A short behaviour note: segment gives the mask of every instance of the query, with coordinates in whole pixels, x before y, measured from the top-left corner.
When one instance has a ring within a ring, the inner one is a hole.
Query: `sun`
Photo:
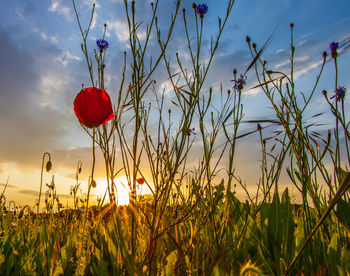
[[[127,179],[124,175],[115,179],[115,183],[117,191],[116,192],[117,200],[117,204],[120,205],[128,205],[129,203],[129,194],[130,190],[127,184]],[[94,193],[99,197],[102,198],[106,192],[107,188],[107,183],[106,179],[98,179],[96,180],[97,184],[97,188],[96,186]],[[105,201],[105,202],[109,202],[108,191],[107,193]]]

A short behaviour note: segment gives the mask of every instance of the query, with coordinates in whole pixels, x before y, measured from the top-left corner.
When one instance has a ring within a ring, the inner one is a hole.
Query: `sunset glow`
[[[125,177],[120,177],[116,179],[115,178],[115,183],[117,191],[116,190],[117,198],[117,204],[120,205],[125,205],[129,204],[129,194],[130,190],[127,185],[126,177],[124,176]],[[96,189],[92,189],[92,193],[93,193],[98,197],[102,199],[105,194],[107,190],[107,181],[104,179],[96,179],[97,185]],[[104,203],[108,203],[109,202],[108,191]]]

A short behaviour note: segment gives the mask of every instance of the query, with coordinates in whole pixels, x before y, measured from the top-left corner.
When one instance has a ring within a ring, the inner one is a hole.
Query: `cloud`
[[[93,4],[95,4],[95,8],[100,8],[101,6],[97,0],[84,0],[84,4],[89,7],[92,7]]]
[[[49,36],[47,35],[43,32],[41,32],[40,35],[42,39],[42,40],[47,41],[48,41],[55,44],[59,42],[58,41],[56,37],[54,36]]]
[[[36,197],[40,196],[39,195],[39,191],[29,189],[25,189],[23,190],[19,190],[18,193],[21,194],[28,195]],[[63,198],[68,199],[72,197],[68,194],[57,194],[58,198]],[[42,196],[44,193],[44,191],[42,191]]]
[[[0,186],[6,187],[5,186],[8,188],[12,188],[15,189],[20,188],[18,186],[10,184],[2,183],[0,183]]]
[[[59,14],[64,15],[65,18],[69,20],[72,20],[72,16],[71,11],[69,7],[63,5],[61,0],[53,0],[51,3],[50,7],[49,5],[49,11],[54,13],[58,13]]]
[[[58,198],[63,198],[68,199],[72,198],[72,196],[68,194],[57,194]]]
[[[21,194],[33,196],[37,197],[39,196],[39,192],[35,190],[32,190],[27,189],[23,190],[19,190],[18,193]]]
[[[123,42],[127,42],[129,38],[129,30],[128,25],[126,21],[116,20],[114,21],[107,22],[108,29],[111,29],[111,32],[117,37],[119,41]],[[108,30],[107,32],[107,36],[111,36],[112,35]]]
[[[0,53],[0,58],[2,61],[0,65],[0,94],[1,98],[0,107],[0,123],[3,130],[0,139],[1,146],[0,151],[0,163],[7,162],[14,162],[26,167],[31,167],[35,164],[41,163],[34,160],[40,160],[41,154],[45,151],[60,145],[59,139],[66,133],[62,124],[66,120],[67,116],[58,107],[56,101],[56,108],[52,108],[41,104],[45,99],[45,94],[41,89],[41,81],[42,76],[49,72],[56,71],[56,75],[52,75],[52,78],[59,78],[59,69],[52,60],[56,58],[55,51],[45,49],[41,49],[41,56],[37,59],[25,48],[11,40],[8,34],[0,26],[0,38],[2,42],[2,50]],[[52,91],[50,87],[47,91]]]

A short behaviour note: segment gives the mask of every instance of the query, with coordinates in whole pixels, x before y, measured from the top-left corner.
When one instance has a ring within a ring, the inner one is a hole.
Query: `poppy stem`
[[[39,215],[40,203],[41,196],[42,190],[43,174],[44,166],[45,156],[47,155],[49,159],[50,162],[51,160],[51,156],[49,152],[45,152],[43,155],[42,160],[41,177],[40,184],[40,188],[38,201],[37,208],[37,212]]]
[[[96,129],[94,126],[93,131],[92,139],[93,141],[92,150],[93,158],[92,163],[91,176],[88,183],[88,190],[86,202],[86,212],[85,214],[87,214],[88,210],[89,201],[89,197],[92,183],[94,182],[94,178],[95,160],[95,141],[96,133]],[[85,223],[86,215],[85,215],[84,224],[85,226]]]

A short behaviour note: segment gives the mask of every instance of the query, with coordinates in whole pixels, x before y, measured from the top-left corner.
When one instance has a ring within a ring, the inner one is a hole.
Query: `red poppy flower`
[[[97,127],[105,123],[115,117],[113,111],[111,101],[109,96],[104,90],[94,87],[90,87],[81,90],[74,100],[74,109],[75,113],[79,120],[82,124],[89,128]]]
[[[136,182],[141,185],[143,184],[145,180],[142,178],[138,178],[137,177]]]

